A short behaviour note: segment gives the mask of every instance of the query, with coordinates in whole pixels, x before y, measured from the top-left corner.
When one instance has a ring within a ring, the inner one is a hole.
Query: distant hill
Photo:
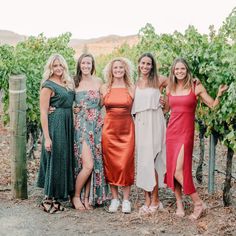
[[[4,30],[0,30],[0,45],[4,44],[8,44],[13,46],[17,44],[17,43],[26,39],[28,37],[21,35],[20,35],[11,31]]]
[[[80,40],[72,39],[70,43],[71,47],[75,48],[76,54],[77,55],[78,55],[85,51],[89,52],[96,56],[98,55],[111,53],[115,48],[117,48],[123,44],[127,44],[131,46],[136,45],[138,42],[138,35],[124,36],[110,35],[108,36],[92,39],[84,40]]]
[[[111,53],[114,49],[120,46],[125,43],[126,43],[131,46],[136,45],[138,42],[138,36],[136,35],[126,36],[108,35],[110,36],[98,37],[100,38],[86,39],[71,39],[70,43],[69,44],[76,52],[76,57],[78,57],[82,52],[86,51],[93,54],[93,55],[98,56],[98,55]],[[0,45],[3,44],[15,45],[19,42],[24,40],[28,37],[26,36],[20,35],[16,33],[10,31],[4,30],[0,30]]]

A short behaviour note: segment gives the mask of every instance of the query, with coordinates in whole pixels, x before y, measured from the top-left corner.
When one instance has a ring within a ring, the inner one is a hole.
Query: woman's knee
[[[183,174],[182,169],[180,170],[176,170],[175,174],[174,175],[175,179],[178,181],[183,179]]]
[[[92,172],[92,171],[94,167],[94,165],[92,161],[88,161],[90,162],[85,162],[83,166],[83,169],[87,171],[88,172]]]

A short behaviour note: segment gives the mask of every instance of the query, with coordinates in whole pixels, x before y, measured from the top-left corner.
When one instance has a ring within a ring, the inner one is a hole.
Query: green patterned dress
[[[74,126],[75,130],[74,137],[74,152],[77,165],[76,170],[76,176],[81,171],[82,167],[82,160],[81,156],[82,150],[82,144],[84,140],[91,151],[94,163],[94,168],[92,172],[91,181],[91,185],[90,192],[89,201],[91,205],[99,205],[103,204],[106,200],[107,190],[107,186],[105,182],[103,164],[102,158],[101,141],[101,133],[103,122],[101,113],[100,100],[100,96],[99,91],[93,90],[86,91],[82,91],[76,92],[75,99],[75,103],[80,107],[80,111],[76,115],[74,121]],[[82,195],[85,194],[83,190]]]
[[[73,118],[72,107],[75,95],[73,91],[65,88],[53,82],[54,81],[47,80],[42,87],[48,88],[52,90],[55,94],[50,100],[50,106],[55,107],[55,111],[48,115],[48,120],[49,134],[52,141],[52,149],[50,153],[45,150],[44,139],[43,138],[39,172],[37,184],[38,187],[44,188],[45,195],[51,198],[53,197],[56,199],[68,199],[68,195],[73,195],[74,191],[74,177],[75,161],[73,151],[73,139],[74,135]]]

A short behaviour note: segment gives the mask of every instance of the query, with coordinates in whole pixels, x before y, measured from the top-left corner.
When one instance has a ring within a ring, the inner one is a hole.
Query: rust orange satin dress
[[[102,134],[102,144],[104,167],[105,176],[107,183],[117,186],[131,186],[134,182],[134,150],[135,144],[134,127],[134,123],[133,119],[131,115],[131,111],[133,100],[129,93],[127,88],[111,88],[111,90],[105,95],[104,100],[104,104],[106,108],[106,112]]]

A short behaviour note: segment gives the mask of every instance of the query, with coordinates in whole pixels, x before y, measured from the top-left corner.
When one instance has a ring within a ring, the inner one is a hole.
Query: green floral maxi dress
[[[82,145],[84,140],[90,149],[94,163],[94,166],[91,177],[91,185],[90,192],[89,201],[91,205],[99,205],[104,203],[106,199],[107,190],[107,186],[105,182],[103,164],[102,158],[101,139],[101,133],[103,121],[102,119],[100,103],[100,96],[99,91],[94,90],[90,90],[86,91],[82,91],[76,92],[75,99],[75,103],[79,106],[80,110],[75,116],[74,123],[75,132],[74,133],[74,151],[76,162],[76,177],[82,169],[82,159],[81,155],[82,151]]]
[[[73,137],[74,133],[73,120],[73,115],[72,108],[74,97],[74,91],[67,89],[53,82],[54,81],[47,80],[42,87],[48,88],[52,90],[55,94],[50,100],[50,106],[55,107],[55,111],[48,115],[48,120],[49,134],[52,141],[52,149],[50,153],[45,150],[44,140],[44,136],[43,138],[39,172],[37,186],[43,188],[46,196],[57,199],[68,199],[68,195],[73,195],[74,191],[74,175],[75,161],[73,151]]]

